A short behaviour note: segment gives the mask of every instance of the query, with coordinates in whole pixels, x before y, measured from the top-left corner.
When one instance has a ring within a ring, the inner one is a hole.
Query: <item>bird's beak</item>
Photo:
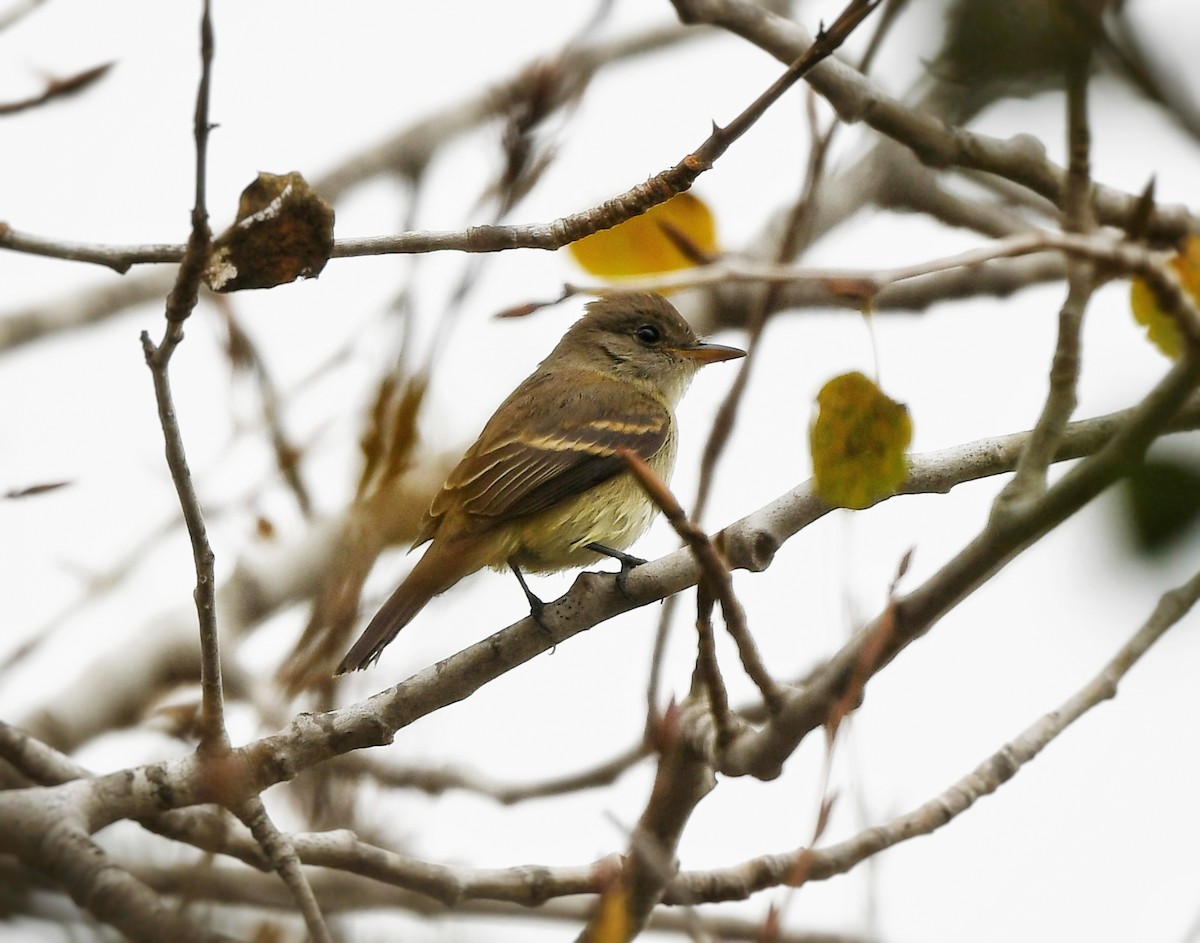
[[[683,356],[699,365],[703,365],[740,358],[746,356],[746,351],[734,347],[709,343],[701,342],[691,346],[679,349],[679,353]]]

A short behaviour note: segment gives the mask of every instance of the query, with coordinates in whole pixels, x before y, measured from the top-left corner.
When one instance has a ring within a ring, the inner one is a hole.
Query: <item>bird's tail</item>
[[[370,621],[365,630],[338,665],[336,674],[365,669],[377,660],[383,650],[432,598],[450,587],[461,578],[479,567],[470,565],[454,547],[441,546],[435,541],[426,551],[414,568]]]

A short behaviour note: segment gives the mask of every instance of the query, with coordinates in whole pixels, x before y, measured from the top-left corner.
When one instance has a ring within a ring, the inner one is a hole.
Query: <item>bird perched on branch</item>
[[[501,404],[446,481],[423,519],[413,548],[431,541],[424,555],[375,616],[338,666],[338,673],[366,668],[431,599],[481,567],[512,568],[537,618],[542,604],[527,586],[522,572],[551,572],[589,565],[606,556],[620,560],[623,571],[644,561],[623,552],[647,529],[658,510],[629,472],[621,453],[625,449],[642,459],[665,481],[675,462],[677,435],[674,409],[701,365],[745,356],[741,349],[701,342],[675,308],[659,294],[620,293],[594,300],[539,367]]]

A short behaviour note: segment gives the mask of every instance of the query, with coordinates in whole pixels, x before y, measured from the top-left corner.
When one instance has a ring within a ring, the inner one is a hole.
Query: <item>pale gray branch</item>
[[[1019,184],[1061,207],[1066,185],[1066,170],[1046,158],[1043,144],[1030,135],[1019,135],[1003,140],[949,125],[886,94],[878,85],[843,61],[831,58],[810,73],[806,80],[848,123],[860,122],[908,147],[924,163],[935,168],[954,167],[988,172]],[[687,21],[719,26],[745,38],[784,63],[791,63],[813,42],[810,34],[794,21],[767,11],[748,0],[675,0],[676,7]],[[1140,197],[1097,184],[1094,207],[1099,224],[1124,228],[1136,215]],[[1200,232],[1200,221],[1183,206],[1155,207],[1149,222],[1148,235],[1170,244],[1189,232]]]
[[[901,842],[933,833],[972,807],[978,800],[994,793],[1083,715],[1116,694],[1119,683],[1150,647],[1191,610],[1200,597],[1200,573],[1187,582],[1163,595],[1149,618],[1093,679],[1054,710],[1049,712],[961,779],[922,805],[881,825],[870,827],[848,840],[820,849],[802,849],[789,853],[759,857],[730,868],[680,874],[670,886],[664,902],[675,903],[696,900],[738,900],[766,888],[826,879],[847,872],[860,862]]]

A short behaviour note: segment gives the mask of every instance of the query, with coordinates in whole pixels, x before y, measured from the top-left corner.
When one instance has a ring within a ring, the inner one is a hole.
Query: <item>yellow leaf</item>
[[[1182,352],[1183,344],[1181,334],[1174,320],[1160,309],[1150,288],[1140,279],[1134,279],[1131,288],[1131,306],[1135,319],[1146,328],[1149,340],[1171,359],[1178,359]],[[1173,257],[1170,263],[1184,288],[1195,302],[1200,303],[1200,236],[1189,236],[1182,252]]]
[[[906,450],[912,438],[912,422],[906,407],[890,399],[869,378],[858,372],[851,372],[834,378],[825,384],[817,396],[818,413],[810,428],[810,446],[813,462],[815,488],[819,496],[834,506],[862,509],[893,493],[907,476]]]
[[[620,882],[616,881],[602,893],[598,907],[598,911],[593,919],[592,932],[588,938],[595,943],[624,943],[631,937],[626,902],[626,893]]]
[[[684,192],[617,226],[591,234],[571,244],[569,248],[577,263],[592,275],[607,278],[635,276],[676,270],[693,266],[704,259],[717,253],[714,221],[710,210],[699,198],[688,192]]]

